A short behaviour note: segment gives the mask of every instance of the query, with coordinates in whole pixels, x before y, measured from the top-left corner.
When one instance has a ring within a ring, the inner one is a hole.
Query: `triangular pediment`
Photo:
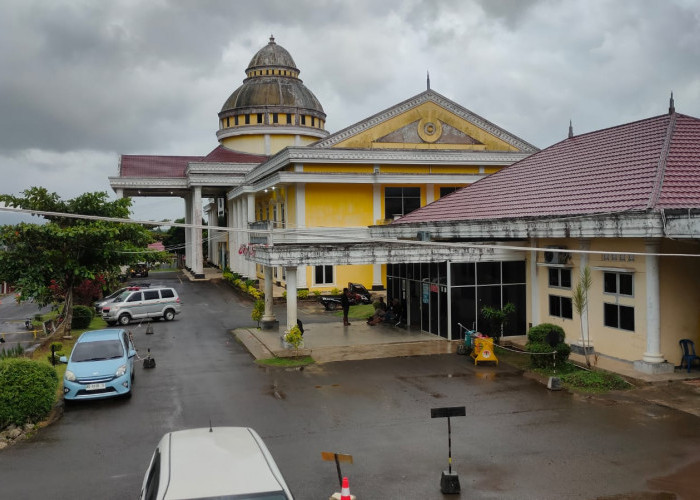
[[[483,145],[481,142],[472,137],[460,130],[438,120],[431,122],[421,123],[421,120],[417,120],[409,124],[376,140],[377,143],[394,144],[442,144],[465,145]]]
[[[311,145],[313,147],[322,148],[395,149],[450,149],[502,151],[535,152],[539,150],[532,145],[437,93],[430,89],[420,94],[357,123]]]

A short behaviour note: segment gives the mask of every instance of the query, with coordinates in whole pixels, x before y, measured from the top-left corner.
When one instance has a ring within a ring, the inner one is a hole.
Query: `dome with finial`
[[[302,137],[301,141],[305,143],[328,135],[324,128],[326,116],[320,103],[316,97],[303,83],[298,77],[299,70],[288,51],[276,43],[274,37],[270,36],[269,43],[258,51],[252,58],[246,70],[246,79],[226,100],[219,113],[220,124],[217,136],[222,143],[228,142],[233,148],[233,138],[240,136],[251,136],[256,134],[275,135],[291,134]],[[267,145],[264,153],[269,154]]]

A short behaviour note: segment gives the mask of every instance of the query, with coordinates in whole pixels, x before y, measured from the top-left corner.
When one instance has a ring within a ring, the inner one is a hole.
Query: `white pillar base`
[[[638,360],[634,362],[634,370],[647,374],[659,374],[674,373],[674,365],[665,361],[652,363],[644,360]]]

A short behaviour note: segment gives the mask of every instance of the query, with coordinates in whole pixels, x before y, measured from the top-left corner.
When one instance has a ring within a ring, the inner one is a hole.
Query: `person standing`
[[[346,326],[352,325],[351,324],[348,319],[349,307],[350,306],[349,299],[349,292],[348,288],[344,288],[340,299],[343,312],[343,325]]]

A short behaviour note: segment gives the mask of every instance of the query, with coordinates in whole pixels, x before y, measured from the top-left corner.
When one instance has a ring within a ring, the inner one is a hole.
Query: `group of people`
[[[389,306],[384,302],[384,297],[380,297],[373,304],[375,310],[374,315],[367,319],[367,325],[376,325],[382,322],[398,322],[401,317],[401,306],[400,301],[396,298],[394,298]]]
[[[367,324],[372,326],[384,322],[395,323],[400,321],[401,317],[401,304],[398,298],[394,298],[389,306],[384,302],[384,297],[380,296],[373,304],[375,313],[367,319]],[[343,326],[351,326],[348,317],[350,304],[348,288],[344,288],[340,298],[341,305],[343,312]]]

